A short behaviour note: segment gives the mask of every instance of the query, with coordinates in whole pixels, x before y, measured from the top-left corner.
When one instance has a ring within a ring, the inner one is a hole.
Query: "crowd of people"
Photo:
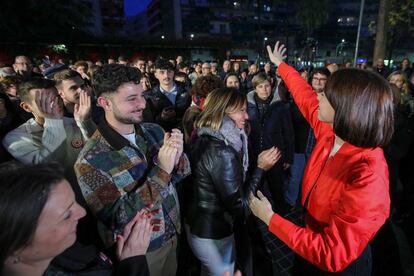
[[[329,64],[321,68],[293,68],[285,62],[286,47],[278,43],[274,48],[268,47],[269,61],[261,67],[254,62],[245,68],[239,62],[186,62],[181,55],[174,60],[162,58],[152,61],[142,57],[130,60],[122,56],[105,62],[77,61],[72,64],[62,59],[51,61],[48,56],[35,60],[27,56],[16,56],[13,64],[1,64],[0,69],[0,198],[0,220],[3,227],[0,233],[0,275],[263,275],[370,275],[375,272],[377,253],[384,249],[375,235],[391,223],[406,225],[412,222],[413,174],[410,168],[414,154],[414,75],[409,59],[402,60],[401,67],[392,72],[378,59],[375,67]],[[275,240],[288,250],[275,250]]]

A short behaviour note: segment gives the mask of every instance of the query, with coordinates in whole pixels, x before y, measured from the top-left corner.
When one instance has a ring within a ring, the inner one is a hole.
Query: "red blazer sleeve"
[[[325,131],[331,130],[332,132],[332,127],[329,125],[318,120],[318,102],[316,92],[314,92],[312,88],[300,75],[294,68],[290,66],[285,63],[281,63],[279,67],[278,66],[278,71],[281,77],[286,84],[293,97],[294,100],[301,112],[312,128],[314,132],[316,139],[320,138]]]
[[[303,228],[296,225],[276,214],[272,218],[269,225],[269,230],[277,236],[293,250],[314,265],[324,270],[331,272],[338,272],[343,270],[351,263],[358,258],[369,242],[384,223],[389,214],[390,198],[389,200],[388,180],[380,176],[375,172],[366,163],[351,171],[352,181],[347,184],[337,210],[332,216],[326,227],[320,232],[316,232],[308,227]],[[380,166],[376,168],[385,170]]]

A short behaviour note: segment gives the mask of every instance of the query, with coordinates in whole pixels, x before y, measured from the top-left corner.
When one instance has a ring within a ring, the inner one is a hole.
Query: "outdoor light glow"
[[[194,38],[194,34],[191,34],[190,37],[193,38]]]
[[[342,43],[346,42],[345,41],[345,39],[342,39]]]
[[[164,39],[166,37],[163,35],[162,34],[161,39]]]
[[[264,40],[267,41],[268,39],[268,37],[264,37]]]

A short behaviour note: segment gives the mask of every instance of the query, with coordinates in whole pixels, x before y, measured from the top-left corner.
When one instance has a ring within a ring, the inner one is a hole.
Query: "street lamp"
[[[345,41],[345,39],[342,39],[342,43],[346,42]]]
[[[194,34],[190,34],[190,39],[193,39],[194,38]]]
[[[163,35],[162,34],[161,39],[165,39],[165,36]]]
[[[267,41],[268,39],[268,37],[264,37],[264,41]]]

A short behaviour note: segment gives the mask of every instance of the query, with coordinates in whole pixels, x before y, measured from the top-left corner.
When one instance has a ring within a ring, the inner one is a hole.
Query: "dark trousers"
[[[298,255],[295,256],[295,262],[293,272],[293,276],[306,276],[310,275],[315,276],[326,276],[330,275],[349,276],[370,276],[372,269],[372,259],[371,248],[369,243],[360,256],[346,268],[343,271],[335,273],[327,272],[320,269],[308,262]]]

